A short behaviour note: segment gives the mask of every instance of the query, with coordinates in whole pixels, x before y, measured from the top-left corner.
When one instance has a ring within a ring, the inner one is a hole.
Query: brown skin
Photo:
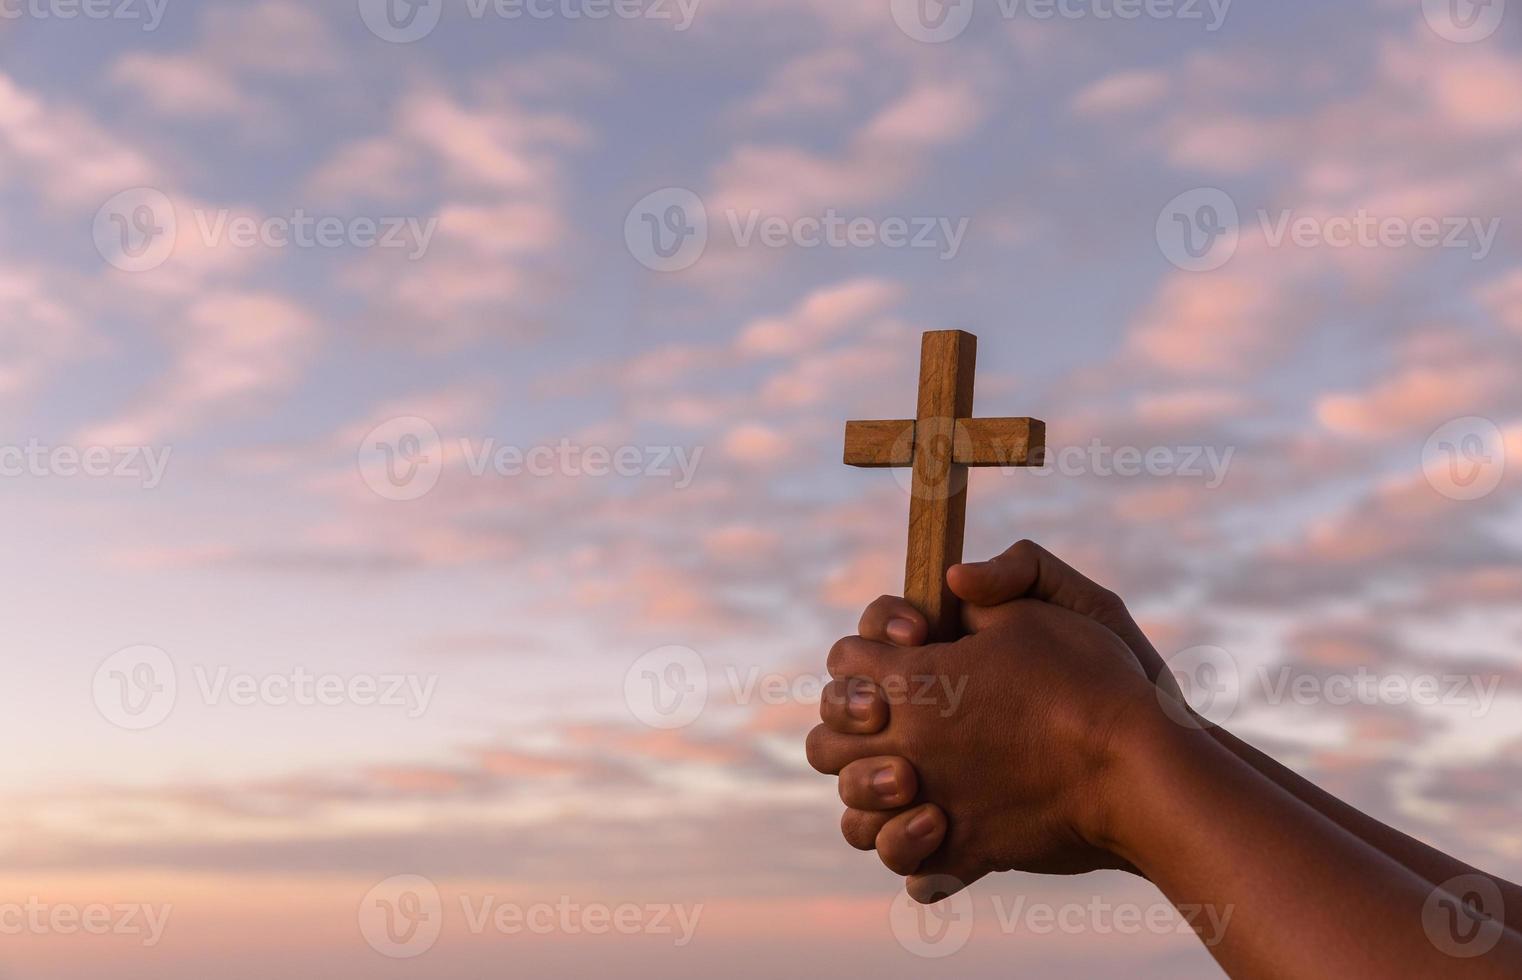
[[[857,636],[837,643],[821,712],[825,723],[809,735],[809,760],[822,771],[840,774],[845,838],[859,849],[876,848],[887,867],[908,877],[907,892],[920,901],[936,900],[993,870],[1011,869],[1063,874],[1116,866],[1147,875],[1177,904],[1205,903],[1234,909],[1234,927],[1212,953],[1235,976],[1515,976],[1522,972],[1522,890],[1498,878],[1508,924],[1489,953],[1468,960],[1449,957],[1424,935],[1421,914],[1436,885],[1476,869],[1368,818],[1218,728],[1180,726],[1163,713],[1156,686],[1176,696],[1172,676],[1119,599],[1030,542],[1021,542],[994,561],[953,567],[947,581],[965,602],[966,639],[923,647],[924,619],[900,598],[882,597],[864,612]],[[900,678],[929,674],[969,678],[964,699],[948,716],[946,704],[915,704]]]

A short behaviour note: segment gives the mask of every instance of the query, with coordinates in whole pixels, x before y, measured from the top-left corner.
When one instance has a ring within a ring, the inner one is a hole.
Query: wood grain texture
[[[972,416],[977,339],[969,333],[953,330],[928,332],[923,335],[905,580],[905,598],[926,614],[932,642],[948,641],[960,635],[959,602],[946,585],[945,571],[961,560],[965,522],[967,469],[954,461],[956,420]]]
[[[846,422],[844,461],[846,465],[865,468],[902,467],[912,466],[915,434],[915,419],[880,421],[850,421]]]
[[[1045,440],[1045,422],[1030,418],[959,418],[956,423],[953,463],[973,467],[1003,467],[1040,466],[1044,458]]]

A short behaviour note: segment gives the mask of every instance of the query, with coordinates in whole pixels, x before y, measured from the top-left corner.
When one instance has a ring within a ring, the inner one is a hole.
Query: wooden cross
[[[844,464],[872,468],[913,466],[904,596],[928,617],[931,642],[951,641],[961,635],[958,601],[946,584],[946,570],[961,561],[966,508],[967,466],[1040,466],[1044,460],[1045,422],[1029,418],[972,419],[977,337],[960,330],[925,332],[922,340],[917,419],[887,421],[852,421],[846,422]]]

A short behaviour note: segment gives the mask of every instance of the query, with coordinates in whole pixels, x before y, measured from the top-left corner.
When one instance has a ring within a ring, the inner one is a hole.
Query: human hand
[[[1094,619],[1122,638],[1146,674],[1177,697],[1176,681],[1117,595],[1087,578],[1034,542],[1020,541],[990,561],[955,565],[948,576],[950,586],[963,600],[963,620],[969,631],[993,623],[1000,614],[996,607],[1019,598],[1038,598]],[[884,864],[897,873],[910,876],[942,844],[946,827],[945,813],[931,801],[910,807],[919,778],[912,765],[900,756],[880,759],[872,771],[885,773],[871,794],[857,793],[841,818],[844,839],[860,850],[876,850]],[[866,639],[908,648],[924,644],[929,630],[922,614],[903,598],[884,595],[869,605],[858,623],[858,634]],[[862,682],[822,700],[821,717],[825,724],[841,734],[876,734],[888,722],[888,706],[873,685]]]
[[[1091,619],[1047,602],[1022,599],[971,619],[976,632],[956,642],[909,649],[853,636],[838,642],[829,657],[833,683],[825,696],[825,711],[837,703],[848,714],[854,692],[858,729],[848,734],[822,723],[809,736],[809,759],[817,770],[841,775],[841,796],[849,807],[880,812],[908,805],[917,795],[940,806],[939,812],[924,805],[889,816],[876,835],[880,854],[893,870],[912,874],[907,890],[918,901],[933,901],[992,871],[1015,869],[1047,873],[1078,873],[1119,863],[1100,846],[1113,798],[1106,784],[1114,735],[1136,709],[1157,706],[1138,660],[1113,632]],[[863,679],[884,693],[889,718],[879,732],[883,706],[861,696]],[[900,837],[917,845],[903,853],[892,846]]]

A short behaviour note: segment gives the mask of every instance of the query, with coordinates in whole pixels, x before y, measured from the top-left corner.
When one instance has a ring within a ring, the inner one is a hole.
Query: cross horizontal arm
[[[953,444],[953,460],[955,464],[974,467],[1008,467],[1039,466],[1043,462],[1045,446],[1045,422],[1030,418],[997,418],[993,419],[957,419]],[[844,461],[846,465],[868,468],[912,466],[915,447],[915,420],[889,420],[885,421],[851,421],[846,424]]]
[[[915,419],[884,421],[850,421],[846,422],[844,461],[846,465],[865,468],[904,467],[912,465],[914,445]]]
[[[953,451],[953,461],[958,464],[972,467],[1010,467],[1041,466],[1044,460],[1045,442],[1045,421],[1029,418],[991,418],[987,419],[957,419]]]

